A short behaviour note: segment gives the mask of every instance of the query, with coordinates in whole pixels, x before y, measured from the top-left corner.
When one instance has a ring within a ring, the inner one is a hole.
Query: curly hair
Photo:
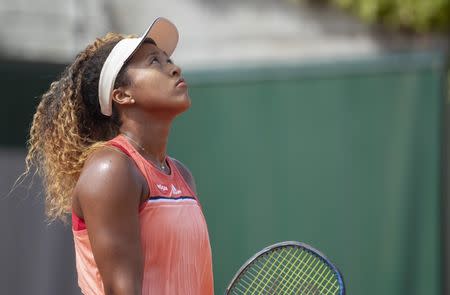
[[[28,152],[25,162],[25,175],[29,174],[33,166],[42,178],[44,187],[46,204],[46,213],[50,221],[60,218],[65,221],[66,214],[71,212],[71,194],[86,160],[92,152],[105,145],[107,141],[118,135],[121,122],[117,111],[113,105],[113,113],[111,117],[105,116],[101,113],[98,97],[98,86],[101,69],[108,55],[114,46],[125,36],[114,33],[108,33],[105,37],[97,39],[76,56],[74,62],[65,69],[57,81],[53,82],[47,92],[43,94],[33,118],[28,141]],[[124,66],[118,75],[115,82],[114,88],[129,84],[126,72],[126,66]]]

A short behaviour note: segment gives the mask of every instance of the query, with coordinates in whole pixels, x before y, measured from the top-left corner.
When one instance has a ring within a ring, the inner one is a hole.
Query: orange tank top
[[[141,206],[139,210],[140,226],[140,234],[144,263],[142,295],[157,294],[210,295],[214,293],[213,288],[212,258],[209,237],[206,222],[200,205],[196,196],[184,179],[173,160],[167,156],[167,162],[171,171],[170,175],[164,174],[137,152],[124,136],[120,135],[107,143],[122,150],[133,160],[146,179],[150,190],[150,196]],[[73,231],[78,279],[78,283],[84,295],[104,295],[103,283],[94,259],[88,236],[88,230],[84,225],[83,221],[73,213]]]

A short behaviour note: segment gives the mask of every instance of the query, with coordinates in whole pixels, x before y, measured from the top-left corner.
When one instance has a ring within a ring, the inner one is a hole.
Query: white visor
[[[134,54],[146,38],[150,38],[154,40],[157,46],[169,56],[171,56],[177,45],[179,36],[178,31],[174,24],[168,20],[160,17],[156,19],[140,38],[127,38],[123,39],[116,44],[108,56],[104,63],[100,74],[99,81],[98,95],[102,114],[108,116],[112,116],[112,91],[113,91],[116,78],[123,66]]]

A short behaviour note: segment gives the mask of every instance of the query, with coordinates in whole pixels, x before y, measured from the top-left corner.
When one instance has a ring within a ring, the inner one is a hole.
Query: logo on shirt
[[[172,186],[172,194],[181,194],[181,190],[178,190],[172,183],[171,188]]]
[[[157,186],[157,188],[164,192],[168,191],[168,187],[164,185],[160,184],[155,185]]]

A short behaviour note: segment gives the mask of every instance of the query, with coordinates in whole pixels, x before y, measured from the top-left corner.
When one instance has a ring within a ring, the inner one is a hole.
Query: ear
[[[134,100],[129,90],[123,87],[119,87],[119,88],[114,89],[112,93],[112,100],[118,104],[122,105],[133,104],[134,102]]]

